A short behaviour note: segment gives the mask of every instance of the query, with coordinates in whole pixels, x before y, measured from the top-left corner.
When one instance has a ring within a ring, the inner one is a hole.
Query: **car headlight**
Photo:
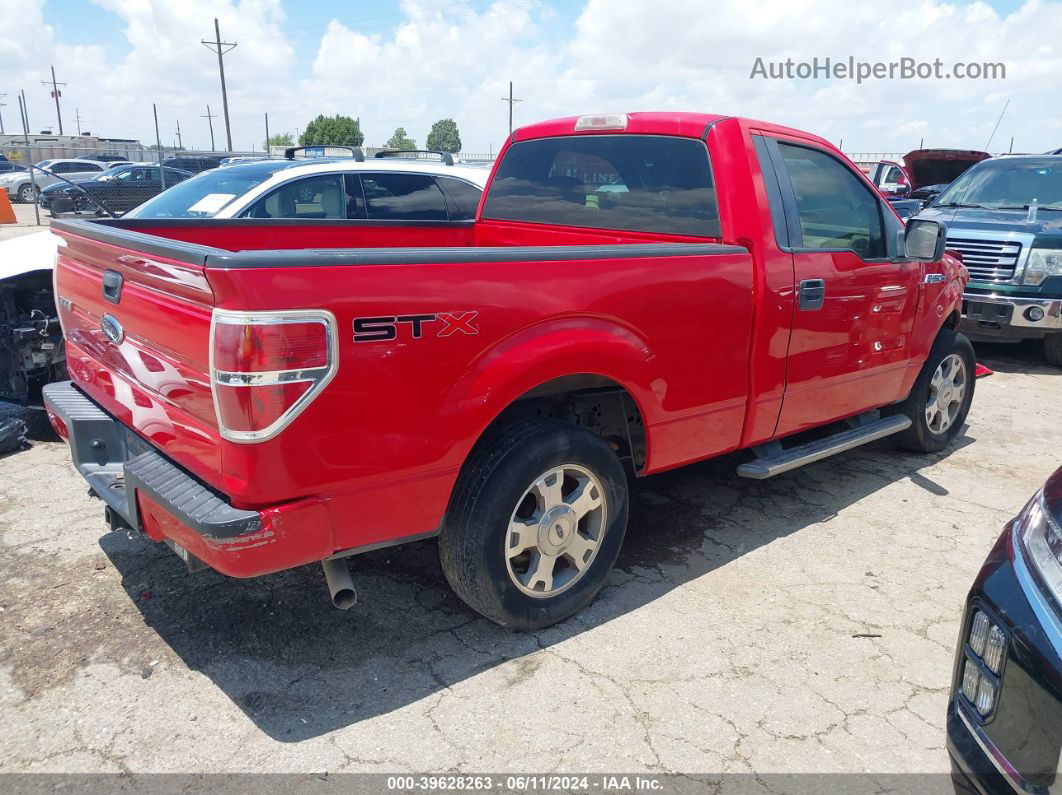
[[[1062,249],[1040,248],[1035,247],[1030,250],[1023,278],[1023,284],[1030,285],[1040,285],[1047,277],[1062,275]]]
[[[1029,503],[1019,516],[1014,529],[1015,535],[1027,559],[1055,600],[1062,605],[1062,528],[1054,517],[1046,510],[1042,491]]]

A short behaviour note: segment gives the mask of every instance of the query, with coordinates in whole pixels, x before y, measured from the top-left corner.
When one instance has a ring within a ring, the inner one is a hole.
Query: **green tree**
[[[360,128],[359,119],[338,115],[329,117],[321,115],[309,122],[299,139],[300,144],[306,146],[336,145],[349,146],[361,146],[364,140],[364,136]]]
[[[286,132],[284,133],[280,133],[270,136],[265,143],[265,149],[268,154],[272,146],[281,147],[289,147],[294,145],[294,136],[290,133]]]
[[[406,151],[416,149],[416,144],[414,140],[408,137],[404,127],[400,127],[395,130],[390,139],[386,142],[385,147],[389,149],[394,149]]]
[[[454,153],[459,153],[462,145],[457,125],[453,119],[445,118],[434,123],[427,137],[427,149]]]

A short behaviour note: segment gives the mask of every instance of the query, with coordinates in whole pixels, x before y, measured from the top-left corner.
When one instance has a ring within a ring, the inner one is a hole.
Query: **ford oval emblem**
[[[106,314],[101,317],[100,327],[106,337],[114,344],[120,344],[124,339],[124,329],[120,322],[113,316],[109,314]]]

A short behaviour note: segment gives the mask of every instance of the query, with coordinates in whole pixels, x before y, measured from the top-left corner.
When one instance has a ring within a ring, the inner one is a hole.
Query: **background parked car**
[[[904,197],[910,190],[910,181],[906,170],[901,164],[887,160],[871,162],[859,162],[858,165],[884,196],[888,197]]]
[[[1057,792],[1062,731],[1062,517],[1062,469],[1058,470],[1004,529],[974,583],[967,599],[956,657],[947,714],[947,744],[956,791],[997,794]]]
[[[321,157],[236,163],[200,174],[130,212],[129,218],[280,218],[407,221],[472,221],[490,169],[411,157],[370,158],[369,160]]]
[[[222,158],[210,156],[177,156],[168,158],[163,161],[163,166],[177,169],[194,174],[219,167],[222,162]]]
[[[18,171],[27,171],[26,167],[16,164],[5,159],[0,161],[0,174]]]
[[[973,150],[921,149],[907,153],[903,158],[904,165],[908,174],[911,188],[907,198],[920,200],[924,207],[938,196],[944,189],[974,164],[991,157],[990,153]]]
[[[11,201],[31,202],[36,200],[41,189],[57,182],[61,182],[60,176],[68,180],[76,182],[96,177],[107,168],[107,164],[96,161],[77,159],[52,159],[38,162],[35,169],[0,174],[0,188],[6,190]]]
[[[1025,339],[1043,339],[1046,359],[1051,363],[1062,368],[1062,156],[1032,155],[988,159],[970,168],[917,217],[938,221],[946,226],[948,247],[961,253],[971,277],[964,294],[962,329],[971,339],[1015,342]]]
[[[128,211],[160,193],[165,189],[190,177],[191,173],[172,168],[164,168],[165,187],[161,178],[159,165],[151,164],[132,164],[113,167],[103,172],[96,178],[79,182],[77,188],[62,181],[50,186],[41,191],[39,203],[42,208],[51,210],[53,214],[72,211],[98,211],[101,205],[112,212],[120,214]],[[57,206],[57,199],[68,200]]]

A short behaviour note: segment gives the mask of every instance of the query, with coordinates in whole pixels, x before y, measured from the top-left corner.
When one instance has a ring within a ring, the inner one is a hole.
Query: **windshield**
[[[108,180],[121,173],[128,167],[125,165],[120,165],[114,167],[108,168],[99,174],[95,179],[103,181]]]
[[[272,167],[248,169],[244,168],[234,168],[207,171],[176,185],[144,203],[125,216],[132,218],[205,218],[213,217],[230,203],[270,177],[282,166],[272,163]]]
[[[983,162],[968,170],[938,196],[933,206],[956,205],[970,205],[993,209],[1008,208],[1023,209],[1035,201],[1039,206],[1062,209],[1062,158],[1026,159],[999,158]]]

